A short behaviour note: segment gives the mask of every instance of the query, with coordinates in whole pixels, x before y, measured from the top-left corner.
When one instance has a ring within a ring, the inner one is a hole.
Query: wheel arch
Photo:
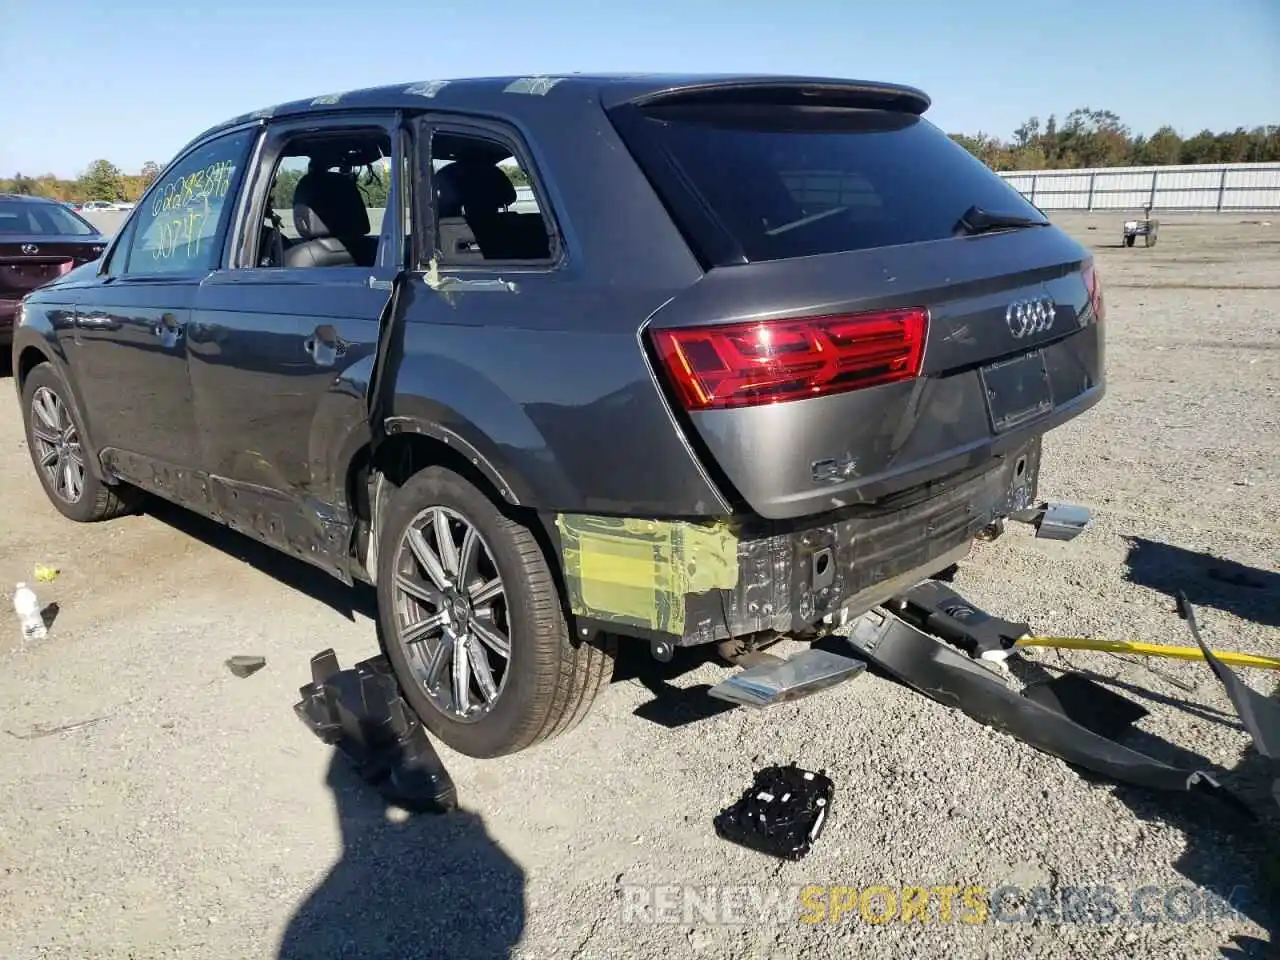
[[[576,491],[550,453],[547,440],[519,405],[504,395],[489,391],[464,397],[470,401],[448,404],[416,390],[398,391],[387,407],[378,444],[377,462],[373,462],[372,433],[365,424],[358,434],[349,433],[339,449],[337,477],[346,477],[347,503],[355,506],[361,493],[359,475],[373,467],[393,475],[404,450],[413,453],[408,462],[416,470],[431,463],[451,466],[481,481],[488,493],[510,508],[539,510],[561,509],[576,502]]]
[[[31,371],[41,364],[47,363],[58,366],[53,357],[47,352],[38,347],[31,344],[27,344],[21,348],[17,355],[13,371],[16,387],[21,392]]]
[[[314,477],[330,503],[344,508],[351,523],[351,550],[369,575],[367,549],[374,545],[374,480],[381,474],[395,487],[426,466],[442,465],[467,478],[504,512],[527,523],[539,510],[571,502],[572,487],[547,450],[547,442],[520,406],[497,390],[477,390],[474,376],[465,379],[463,389],[445,389],[460,378],[447,368],[431,378],[420,370],[409,385],[404,383],[405,369],[398,372],[400,383],[384,409],[376,443],[364,398],[371,369],[349,377],[329,391],[312,425],[313,465],[326,464]],[[447,403],[435,396],[441,392],[453,394],[455,403]],[[424,383],[436,383],[436,390],[425,390]]]
[[[488,461],[471,453],[479,454],[468,444],[460,444],[455,436],[446,442],[437,425],[435,430],[402,428],[386,437],[379,445],[375,454],[371,443],[360,447],[351,458],[347,470],[347,499],[357,523],[363,526],[363,543],[358,532],[355,546],[366,555],[359,561],[372,582],[376,582],[376,569],[371,569],[369,551],[376,552],[381,533],[379,519],[382,497],[387,494],[376,486],[383,481],[392,488],[398,488],[414,475],[431,466],[443,467],[456,473],[473,485],[504,515],[526,526],[537,540],[552,573],[567,621],[572,623],[555,531],[547,521],[548,515],[531,504],[520,502],[512,492],[513,484]]]
[[[527,506],[534,498],[525,481],[508,467],[500,467],[473,442],[459,432],[427,419],[412,415],[393,415],[385,419],[386,439],[379,446],[376,466],[390,478],[397,451],[407,448],[425,453],[433,463],[452,467],[476,480],[483,480],[489,494],[514,507]]]
[[[56,343],[41,335],[21,336],[25,331],[21,328],[15,331],[12,373],[20,404],[27,381],[33,371],[41,365],[49,364],[70,394],[69,399],[74,407],[74,413],[79,423],[80,442],[86,454],[86,462],[90,471],[95,478],[110,485],[117,481],[102,468],[97,448],[85,425],[83,402],[78,387],[70,373],[69,366]]]

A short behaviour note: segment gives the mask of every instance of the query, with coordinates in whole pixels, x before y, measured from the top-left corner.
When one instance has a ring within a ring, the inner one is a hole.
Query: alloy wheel
[[[76,427],[65,404],[54,390],[41,386],[32,395],[30,417],[36,463],[57,497],[70,505],[78,503],[84,494],[86,470],[83,452]]]
[[[416,682],[440,711],[456,721],[475,722],[488,714],[497,702],[506,682],[511,654],[507,596],[490,547],[473,524],[456,511],[439,505],[420,510],[403,533],[395,559],[395,641],[402,647]]]

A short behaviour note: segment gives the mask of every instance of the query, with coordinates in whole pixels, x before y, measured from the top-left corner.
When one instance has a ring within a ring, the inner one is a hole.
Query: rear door
[[[1100,399],[1102,387],[1101,301],[1088,251],[1049,223],[1011,187],[920,115],[928,102],[863,87],[846,90],[713,90],[615,109],[615,123],[708,269],[705,277],[653,315],[646,336],[674,406],[700,449],[747,507],[768,518],[785,519],[881,499],[981,466]]]
[[[380,318],[403,262],[403,221],[394,213],[405,155],[395,113],[351,113],[275,123],[270,128],[258,161],[234,265],[211,274],[200,288],[190,340],[192,390],[201,436],[201,458],[213,478],[212,491],[220,511],[236,525],[271,543],[314,562],[329,549],[346,547],[331,542],[334,507],[346,478],[330,476],[327,456],[340,439],[368,422],[365,389],[377,349]],[[306,209],[293,203],[300,188],[312,199]]]
[[[123,477],[141,486],[166,492],[179,480],[178,475],[199,465],[199,445],[187,367],[187,330],[201,280],[220,263],[246,158],[259,132],[250,127],[206,141],[172,164],[144,198],[113,250],[101,284],[83,292],[77,308],[74,355],[89,431],[101,453]]]

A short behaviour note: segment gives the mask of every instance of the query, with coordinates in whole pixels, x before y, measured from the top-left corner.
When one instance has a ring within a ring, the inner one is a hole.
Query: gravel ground
[[[679,692],[722,677],[721,667],[682,660],[660,672],[644,657],[630,658],[595,711],[575,733],[519,756],[480,763],[443,751],[466,810],[453,817],[406,819],[386,810],[291,714],[311,654],[331,644],[346,665],[375,650],[370,597],[172,508],[89,528],[62,521],[44,499],[29,463],[13,394],[0,401],[0,480],[9,519],[0,528],[0,583],[29,579],[34,562],[55,563],[63,572],[41,595],[61,608],[46,642],[22,648],[11,618],[0,639],[0,958],[110,958],[541,957],[681,956],[798,958],[859,956],[1164,957],[1270,956],[1265,841],[1276,820],[1249,827],[1209,800],[1178,802],[1083,778],[1065,765],[876,676],[763,714],[738,710],[698,718],[707,697]],[[1037,541],[1022,527],[975,551],[958,574],[957,587],[990,609],[1059,633],[1186,643],[1169,591],[1182,587],[1199,606],[1203,628],[1217,646],[1280,655],[1280,351],[1280,226],[1201,216],[1166,220],[1157,249],[1118,247],[1120,217],[1062,218],[1063,225],[1096,248],[1109,302],[1108,397],[1096,410],[1050,437],[1041,492],[1097,508],[1093,528],[1070,544]],[[1137,888],[1156,884],[1185,915],[1203,889],[1237,897],[1241,915],[1135,924],[960,922],[867,922],[856,909],[841,924],[780,921],[711,924],[676,911],[673,922],[623,922],[623,907],[643,884],[762,885],[757,895],[812,883],[851,886],[1116,887],[1122,906]],[[1125,686],[1152,711],[1139,725],[1142,749],[1223,770],[1225,781],[1259,802],[1268,785],[1229,704],[1203,664],[1162,663],[1161,674],[1101,653],[1061,657]],[[710,818],[745,786],[757,765],[792,760],[828,770],[837,784],[834,821],[807,860],[784,866],[716,839]],[[267,668],[236,680],[221,662],[236,653],[265,654]],[[1253,587],[1220,582],[1209,570],[1239,563]],[[1247,678],[1269,692],[1275,678],[1252,670]]]

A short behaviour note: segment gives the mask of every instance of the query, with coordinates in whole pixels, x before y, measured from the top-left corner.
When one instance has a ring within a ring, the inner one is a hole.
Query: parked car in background
[[[472,757],[511,753],[573,728],[608,683],[620,637],[668,657],[673,646],[715,643],[735,659],[785,635],[808,641],[963,558],[976,538],[1036,499],[1042,435],[1093,406],[1103,395],[1104,305],[1092,255],[925,117],[930,98],[906,86],[815,77],[576,76],[437,81],[319,96],[238,117],[195,138],[148,190],[100,262],[75,269],[25,299],[14,344],[15,376],[34,466],[54,506],[73,521],[99,521],[133,509],[142,490],[191,508],[337,577],[375,583],[385,649],[407,701],[438,738]]]
[[[80,208],[82,212],[107,212],[116,209],[115,204],[109,201],[91,200],[83,203]]]
[[[14,317],[21,298],[33,290],[100,256],[108,241],[96,228],[63,204],[49,198],[0,194],[0,347],[7,348],[12,340]]]

